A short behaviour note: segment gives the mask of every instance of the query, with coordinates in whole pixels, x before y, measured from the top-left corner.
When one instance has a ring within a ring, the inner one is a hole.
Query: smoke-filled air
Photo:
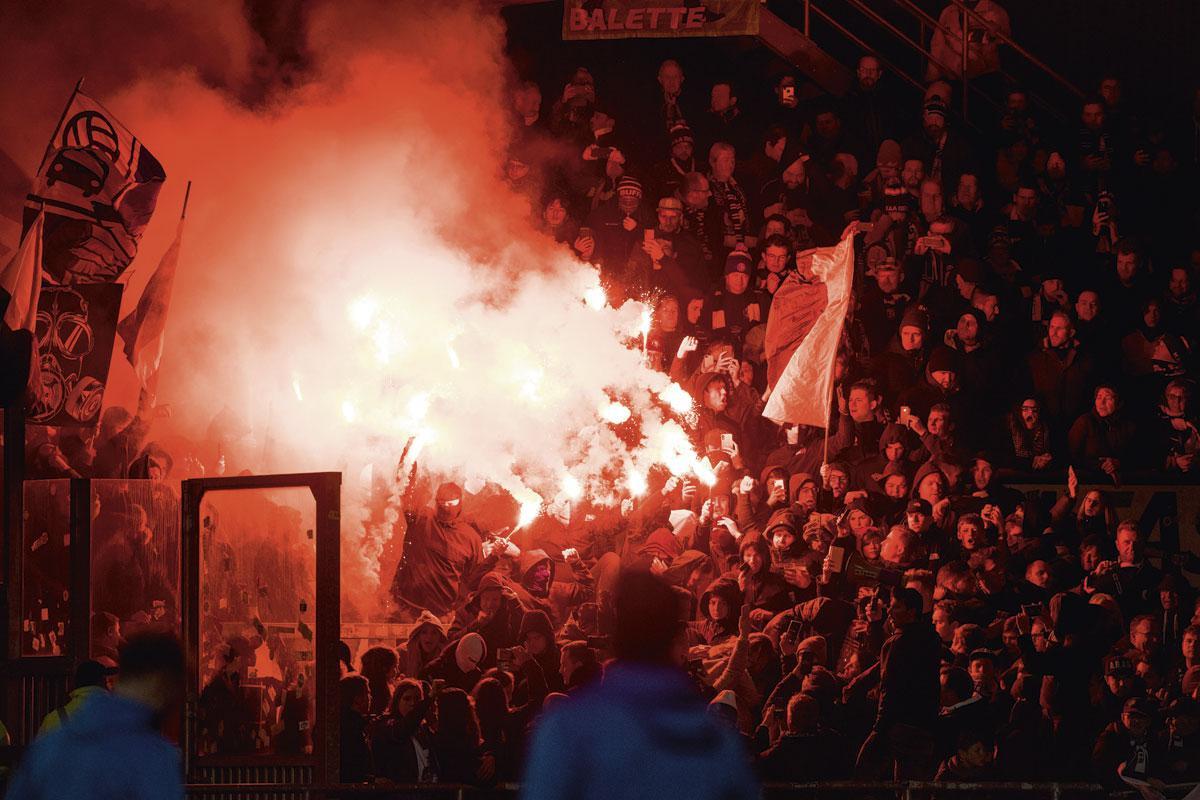
[[[425,474],[455,478],[471,492],[491,482],[507,490],[519,504],[519,524],[528,524],[545,506],[584,499],[603,505],[645,491],[649,469],[661,463],[677,474],[693,469],[696,460],[680,420],[691,406],[688,396],[641,362],[650,309],[638,301],[610,307],[594,270],[530,229],[528,203],[502,185],[508,76],[501,55],[502,23],[476,10],[423,4],[420,21],[405,20],[402,5],[337,3],[309,13],[306,45],[311,59],[305,79],[251,107],[207,86],[192,69],[169,70],[105,96],[109,106],[157,155],[169,173],[156,216],[131,272],[125,305],[129,309],[174,232],[186,180],[193,182],[157,400],[171,405],[176,431],[210,450],[220,445],[231,467],[262,471],[342,470],[344,587],[364,578],[377,586],[380,550],[395,531],[396,507],[379,522],[367,523],[365,502],[372,484],[407,470],[415,459]],[[220,413],[225,422],[217,444],[210,421]]]

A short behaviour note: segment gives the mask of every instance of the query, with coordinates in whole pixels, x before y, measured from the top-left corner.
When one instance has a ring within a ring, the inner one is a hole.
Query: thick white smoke
[[[647,470],[656,462],[684,472],[694,459],[682,428],[663,411],[667,378],[644,367],[637,339],[647,320],[641,303],[614,309],[604,304],[596,272],[530,229],[527,204],[506,189],[499,177],[508,135],[501,25],[475,8],[424,5],[419,19],[408,20],[387,5],[341,3],[312,11],[309,43],[317,67],[311,80],[264,112],[233,103],[186,71],[152,76],[107,99],[112,110],[147,143],[168,169],[170,179],[130,280],[127,306],[132,304],[172,234],[185,180],[194,181],[158,396],[174,407],[176,430],[203,444],[202,459],[211,462],[216,442],[204,441],[210,418],[226,406],[247,423],[250,434],[220,443],[232,464],[258,471],[344,470],[345,582],[375,583],[379,552],[392,532],[390,525],[364,526],[365,468],[392,470],[407,443],[424,468],[476,486],[493,481],[514,494],[527,521],[543,502],[581,497],[611,503],[623,492],[644,490]],[[613,427],[631,412],[637,441],[623,442]]]

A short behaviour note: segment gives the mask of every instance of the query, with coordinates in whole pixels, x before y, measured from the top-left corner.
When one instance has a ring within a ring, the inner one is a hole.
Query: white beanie
[[[487,649],[485,641],[479,633],[471,632],[463,636],[456,645],[455,658],[458,668],[464,673],[472,672],[486,656]]]

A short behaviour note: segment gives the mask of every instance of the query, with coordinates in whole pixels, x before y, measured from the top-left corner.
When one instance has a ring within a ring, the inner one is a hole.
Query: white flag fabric
[[[33,224],[25,234],[18,249],[0,275],[0,287],[10,296],[2,321],[12,330],[25,330],[35,333],[37,311],[42,282],[42,250],[44,214],[39,214]]]
[[[811,267],[815,280],[824,284],[827,300],[817,319],[806,332],[783,369],[768,398],[762,415],[780,424],[802,424],[825,428],[828,424],[830,395],[837,351],[845,318],[850,305],[854,271],[853,226],[837,246],[816,249],[800,255],[804,258],[811,257]],[[797,280],[794,275],[787,280]]]

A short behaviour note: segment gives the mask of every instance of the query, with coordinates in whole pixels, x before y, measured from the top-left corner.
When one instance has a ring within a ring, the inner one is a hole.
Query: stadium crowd
[[[966,780],[1194,781],[1200,778],[1200,605],[1178,556],[1148,557],[1148,529],[1115,513],[1112,493],[1131,479],[1189,483],[1200,441],[1192,399],[1197,331],[1195,201],[1187,189],[1196,168],[1196,119],[1187,108],[1181,125],[1126,98],[1120,80],[1106,75],[1066,127],[1040,117],[1020,87],[1003,87],[997,115],[980,128],[955,114],[953,76],[934,75],[923,97],[911,102],[870,53],[858,61],[854,91],[844,98],[801,99],[795,75],[779,74],[766,108],[738,103],[749,76],[694,87],[679,63],[666,59],[640,87],[602,92],[603,78],[580,66],[544,100],[542,86],[520,83],[512,94],[515,134],[505,172],[512,189],[526,195],[545,234],[600,267],[610,297],[650,297],[656,306],[646,357],[691,391],[696,403],[695,444],[718,475],[715,486],[663,474],[614,521],[572,512],[538,522],[519,544],[482,535],[463,514],[461,489],[444,483],[426,509],[410,506],[405,553],[392,586],[399,618],[420,623],[405,645],[365,653],[361,673],[344,678],[344,777],[489,783],[520,778],[529,733],[542,709],[588,702],[608,673],[614,576],[644,568],[675,587],[682,629],[672,653],[719,718],[737,731],[762,780],[774,781],[885,777]],[[842,337],[828,429],[775,425],[761,416],[766,386],[764,331],[775,292],[789,280],[822,293],[802,252],[836,242],[850,225],[855,238],[855,302]],[[1058,485],[1057,495],[1011,489],[1014,482]],[[552,751],[535,744],[531,770],[544,766]],[[989,56],[972,67],[994,79]]]
[[[1115,513],[1113,493],[1132,480],[1193,483],[1200,440],[1194,399],[1198,312],[1195,174],[1200,162],[1200,97],[1176,119],[1127,97],[1119,78],[1104,76],[1067,126],[1040,116],[1024,89],[994,81],[1000,109],[985,122],[956,113],[957,76],[931,72],[925,94],[914,98],[867,53],[849,95],[807,97],[797,75],[743,76],[697,87],[677,61],[666,60],[638,86],[604,91],[604,74],[580,66],[558,87],[522,82],[512,89],[513,136],[504,175],[546,235],[599,268],[610,298],[650,298],[656,308],[646,349],[649,362],[688,389],[695,400],[695,445],[717,475],[716,483],[652,474],[648,491],[611,514],[579,508],[544,517],[512,541],[489,536],[465,514],[463,489],[445,482],[426,503],[409,503],[404,553],[391,584],[396,620],[415,624],[408,640],[343,658],[340,764],[344,781],[495,783],[521,780],[537,725],[591,698],[613,670],[616,586],[622,574],[647,570],[672,587],[679,606],[668,653],[765,781],[795,782],[849,777],[956,780],[1093,780],[1115,788],[1123,777],[1170,783],[1200,780],[1200,603],[1186,573],[1190,558],[1149,552],[1148,529]],[[842,333],[828,427],[778,426],[761,416],[767,382],[764,342],[773,296],[788,281],[821,295],[803,252],[836,243],[848,228],[855,238],[854,304]],[[104,439],[142,474],[162,466],[123,419]],[[674,700],[636,689],[618,669],[614,680],[648,709]],[[970,56],[977,78],[995,78],[996,59],[983,50]],[[742,104],[738,95],[770,79],[771,103]],[[1060,486],[1058,493],[1021,493],[1013,483]],[[553,753],[535,744],[535,767]]]

